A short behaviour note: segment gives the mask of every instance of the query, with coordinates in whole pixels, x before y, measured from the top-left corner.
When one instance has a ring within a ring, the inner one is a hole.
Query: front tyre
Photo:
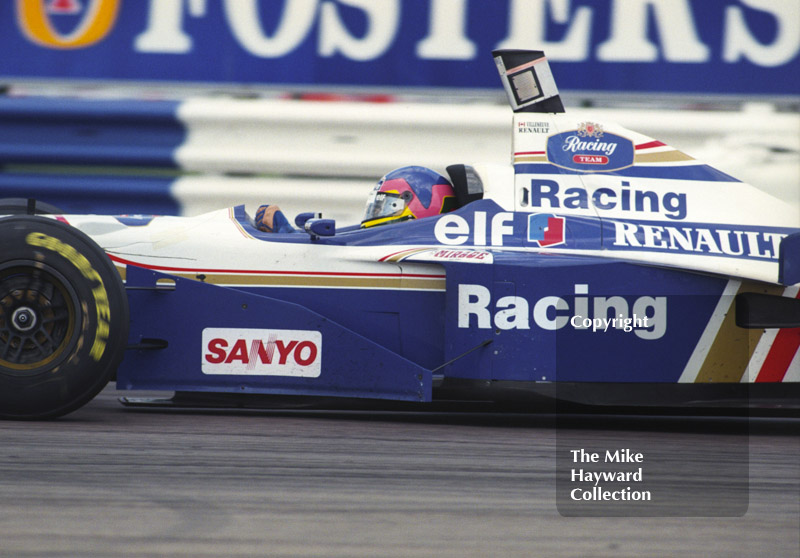
[[[73,411],[92,399],[109,381],[121,361],[127,341],[129,322],[127,297],[121,279],[104,251],[81,231],[53,219],[31,216],[14,216],[0,219],[0,418],[25,419],[53,418]]]

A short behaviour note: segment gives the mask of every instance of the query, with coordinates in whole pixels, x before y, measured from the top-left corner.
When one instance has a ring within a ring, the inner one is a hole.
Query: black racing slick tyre
[[[34,216],[0,217],[0,419],[45,419],[64,415],[82,406],[104,388],[120,363],[127,343],[129,324],[128,302],[122,282],[111,261],[100,247],[81,231],[54,219]]]

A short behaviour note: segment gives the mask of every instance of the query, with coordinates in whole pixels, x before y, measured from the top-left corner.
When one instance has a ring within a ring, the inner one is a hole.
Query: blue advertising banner
[[[800,96],[800,0],[205,0],[7,0],[0,3],[0,80],[36,79],[170,82],[278,86],[358,86],[391,91],[399,87],[498,89],[498,79],[490,51],[497,48],[521,48],[545,50],[560,89],[639,93]]]

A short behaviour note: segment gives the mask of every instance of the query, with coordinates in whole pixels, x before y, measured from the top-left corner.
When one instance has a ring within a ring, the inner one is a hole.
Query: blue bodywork
[[[629,383],[677,383],[725,288],[729,279],[607,258],[519,250],[540,242],[532,214],[507,212],[491,201],[481,200],[451,213],[469,223],[486,223],[489,244],[494,220],[508,227],[495,229],[494,245],[484,251],[492,256],[492,264],[445,260],[430,264],[432,269],[446,272],[445,291],[290,287],[224,287],[129,266],[126,278],[131,311],[131,346],[118,372],[118,388],[133,389],[358,397],[430,402],[435,382],[452,378],[474,381]],[[200,368],[205,354],[201,341],[204,328],[245,328],[319,331],[322,337],[321,372],[318,377],[204,374]],[[242,209],[237,210],[240,224],[264,242],[317,243],[324,250],[325,245],[371,246],[414,245],[441,247],[443,216],[384,227],[344,230],[333,236],[313,239],[305,234],[260,234],[252,227]],[[563,247],[600,250],[604,231],[599,219],[571,216],[566,222]],[[601,330],[583,321],[619,319]],[[174,281],[174,289],[158,289],[155,282],[166,277]],[[626,327],[625,320],[637,317],[644,320]],[[156,339],[162,349],[147,346]]]

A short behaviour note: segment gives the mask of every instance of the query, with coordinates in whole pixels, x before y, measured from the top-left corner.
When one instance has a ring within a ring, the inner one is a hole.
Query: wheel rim
[[[79,335],[80,327],[79,304],[77,295],[69,283],[59,272],[40,262],[11,262],[0,266],[0,367],[13,374],[30,375],[52,369],[70,355]]]

